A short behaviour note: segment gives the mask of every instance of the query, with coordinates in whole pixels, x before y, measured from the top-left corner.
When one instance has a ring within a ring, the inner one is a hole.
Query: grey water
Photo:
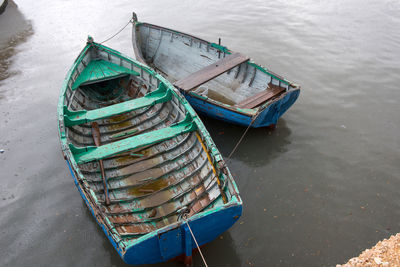
[[[57,131],[56,107],[62,82],[69,68],[84,45],[89,34],[98,42],[111,36],[129,21],[132,10],[137,13],[139,20],[186,32],[214,42],[221,38],[223,45],[250,56],[257,62],[301,85],[302,89],[298,102],[280,119],[275,130],[251,129],[228,163],[239,187],[244,204],[242,217],[231,229],[202,249],[209,266],[330,266],[344,262],[380,240],[400,231],[400,0],[345,0],[209,1],[143,1],[84,1],[16,0],[17,6],[11,3],[0,17],[0,214],[0,266],[125,266],[98,226],[81,199],[61,154]],[[222,153],[227,157],[245,129],[204,118],[206,125]],[[133,57],[129,26],[116,37],[105,44]],[[203,266],[197,253],[194,258],[195,266]],[[180,266],[177,262],[153,266]]]

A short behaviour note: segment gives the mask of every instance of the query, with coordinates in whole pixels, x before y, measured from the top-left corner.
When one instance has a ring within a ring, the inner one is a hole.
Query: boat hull
[[[222,157],[201,121],[187,101],[167,80],[147,67],[111,49],[96,43],[90,38],[68,73],[62,88],[58,108],[59,135],[63,154],[80,194],[95,219],[122,259],[128,264],[147,264],[167,261],[184,254],[186,262],[190,262],[193,249],[197,248],[188,228],[189,223],[200,246],[209,242],[225,231],[239,219],[242,211],[242,204],[237,187]]]
[[[159,231],[149,238],[134,246],[128,248],[122,257],[125,262],[129,264],[149,264],[163,262],[170,260],[182,255],[191,256],[193,251],[197,248],[186,223],[180,223],[180,225]],[[241,215],[242,211],[242,206],[235,205],[230,207],[225,207],[217,210],[211,211],[206,215],[189,221],[189,225],[200,247],[201,246],[212,241],[232,226],[238,219]]]
[[[152,236],[145,239],[141,242],[125,249],[122,248],[116,243],[103,223],[99,221],[95,211],[86,195],[82,190],[78,180],[68,160],[65,160],[80,194],[91,213],[111,243],[125,263],[137,265],[142,264],[151,264],[163,262],[170,260],[182,255],[187,256],[191,256],[193,250],[198,249],[191,235],[186,223],[180,223],[175,226],[171,226],[165,229],[155,232]],[[225,207],[210,211],[199,218],[190,218],[189,225],[195,236],[199,246],[207,244],[229,229],[240,217],[242,213],[242,205],[234,205],[230,207]]]
[[[135,14],[133,20],[132,39],[133,49],[137,60],[154,68],[162,74],[178,88],[195,110],[203,115],[234,124],[256,128],[275,125],[280,117],[294,104],[300,94],[300,87],[279,75],[260,65],[240,53],[236,53],[221,45],[209,42],[189,34],[147,23],[138,22]],[[218,66],[226,66],[226,69],[218,69]]]
[[[251,127],[255,128],[271,126],[276,124],[281,116],[294,104],[300,94],[300,90],[291,90],[280,97],[280,98],[273,101],[262,110],[253,123],[252,122],[254,115],[245,114],[245,113],[233,110],[206,100],[201,98],[196,97],[190,94],[185,94],[183,91],[185,97],[195,110],[199,113],[206,116],[229,123],[243,126],[247,126],[251,125]]]

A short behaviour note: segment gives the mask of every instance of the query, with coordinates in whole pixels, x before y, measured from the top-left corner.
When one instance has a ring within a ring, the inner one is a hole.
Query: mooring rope
[[[187,218],[187,213],[186,213],[182,215],[182,217],[185,223],[186,223],[195,243],[200,254],[202,259],[205,266],[208,267],[208,265],[203,255],[199,245],[198,244],[198,243],[192,231],[188,221]]]
[[[251,122],[248,127],[247,127],[245,131],[231,152],[228,157],[228,161],[230,159],[233,154],[236,150],[239,145],[250,128],[255,121],[258,116],[261,112],[259,110],[256,115],[253,118]]]
[[[107,39],[99,43],[102,44],[112,39],[125,29],[132,21],[133,23],[133,19],[130,19],[127,24],[116,33],[114,35]]]

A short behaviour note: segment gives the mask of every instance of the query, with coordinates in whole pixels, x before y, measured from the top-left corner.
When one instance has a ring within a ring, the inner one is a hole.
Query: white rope
[[[228,157],[229,160],[239,145],[250,128],[255,121],[259,114],[261,114],[260,110],[253,118],[251,122],[239,140],[236,144],[232,151],[231,152]]]
[[[187,225],[190,232],[194,240],[200,254],[202,259],[205,266],[208,267],[207,263],[198,244],[196,239],[192,231],[188,221],[187,220],[187,214],[185,214],[182,216],[184,220]]]
[[[109,38],[99,43],[102,44],[110,40],[116,36],[121,32],[132,22],[133,22],[133,19],[130,19],[126,25],[122,28],[115,34]]]

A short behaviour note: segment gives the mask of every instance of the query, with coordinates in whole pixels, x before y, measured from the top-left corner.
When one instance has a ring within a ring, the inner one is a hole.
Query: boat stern
[[[300,88],[296,88],[288,91],[278,98],[268,103],[266,106],[259,108],[263,110],[257,117],[252,126],[255,128],[271,126],[277,124],[279,118],[295,103],[299,96],[300,92]]]
[[[190,257],[193,250],[198,249],[189,229],[188,223],[199,246],[209,243],[231,227],[240,217],[242,213],[242,206],[241,201],[234,203],[229,203],[221,207],[193,216],[186,221],[182,220],[174,224],[143,237],[136,241],[126,249],[122,257],[124,261],[129,264],[149,264],[163,262],[175,259],[180,256]]]

